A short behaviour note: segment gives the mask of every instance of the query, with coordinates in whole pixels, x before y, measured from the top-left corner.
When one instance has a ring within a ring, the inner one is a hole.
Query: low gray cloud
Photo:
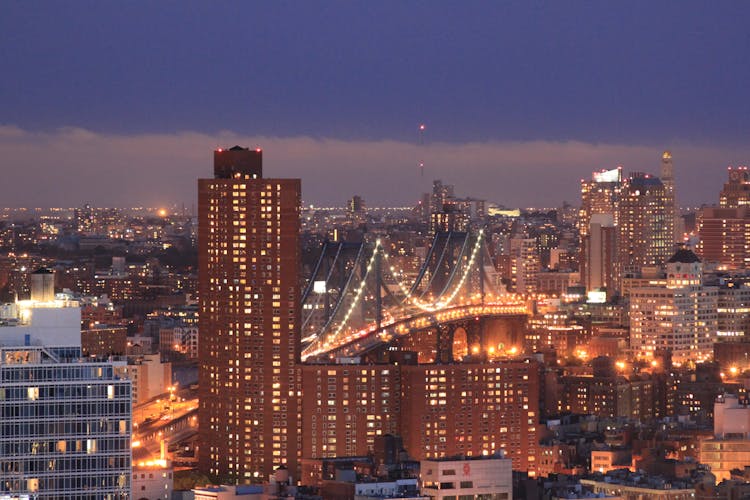
[[[77,206],[87,202],[99,206],[165,206],[184,203],[188,207],[196,203],[196,179],[212,176],[212,149],[236,145],[264,148],[264,176],[302,178],[304,203],[340,206],[355,193],[364,197],[368,206],[411,205],[419,199],[419,194],[430,190],[433,178],[455,185],[457,195],[481,198],[511,206],[558,206],[563,200],[579,203],[579,179],[590,176],[591,171],[623,165],[626,172],[643,171],[658,174],[661,149],[652,145],[598,144],[576,141],[556,142],[552,141],[443,143],[417,144],[387,140],[341,140],[333,138],[246,136],[229,131],[118,135],[70,127],[47,131],[31,131],[8,125],[0,127],[0,206]],[[683,144],[672,144],[679,197],[682,204],[714,203],[725,177],[725,166],[750,160],[750,149]],[[425,165],[423,178],[418,165],[422,160]]]

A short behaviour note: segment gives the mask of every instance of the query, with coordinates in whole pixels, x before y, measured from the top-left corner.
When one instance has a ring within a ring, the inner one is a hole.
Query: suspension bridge
[[[382,238],[370,243],[327,242],[323,244],[320,255],[302,297],[302,360],[311,362],[364,355],[378,349],[396,345],[406,348],[413,347],[413,336],[437,332],[437,339],[430,360],[443,360],[439,347],[446,343],[446,335],[440,332],[449,332],[448,342],[453,343],[454,329],[445,330],[446,325],[468,325],[468,321],[477,324],[484,318],[525,317],[529,311],[521,297],[505,292],[493,264],[485,240],[484,231],[472,232],[436,232],[429,248],[422,252],[423,258],[393,254],[393,246]],[[469,345],[472,339],[463,340]]]

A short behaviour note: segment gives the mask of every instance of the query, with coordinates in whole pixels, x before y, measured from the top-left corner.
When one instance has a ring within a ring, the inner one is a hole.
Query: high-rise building
[[[672,217],[674,221],[674,242],[682,242],[684,238],[685,227],[684,220],[680,214],[679,207],[677,201],[677,195],[675,183],[674,168],[671,151],[664,151],[662,155],[660,177],[664,185],[667,196],[672,200],[671,207],[672,213]]]
[[[750,286],[746,283],[739,281],[729,280],[719,285],[717,316],[717,336],[719,340],[733,340],[744,339],[750,331]]]
[[[662,155],[660,174],[661,181],[662,181],[668,194],[675,198],[674,172],[674,169],[671,152],[669,151],[664,151]]]
[[[667,273],[666,286],[634,287],[630,292],[630,344],[635,356],[642,358],[651,358],[660,351],[670,351],[673,361],[678,364],[703,361],[710,359],[713,353],[713,344],[716,340],[718,325],[717,319],[718,293],[717,287],[704,286],[702,282],[702,264],[697,256],[690,250],[680,249],[669,260],[666,266]]]
[[[730,166],[728,169],[728,180],[725,184],[720,194],[720,207],[727,208],[734,208],[746,205],[750,205],[750,172],[747,167],[743,166],[735,168]]]
[[[593,173],[590,181],[581,180],[581,207],[579,215],[579,230],[582,237],[587,236],[592,216],[598,214],[611,214],[614,220],[613,224],[618,225],[618,210],[620,194],[622,187],[622,166],[616,168]]]
[[[461,205],[453,200],[444,203],[439,211],[433,211],[430,215],[430,230],[432,235],[438,232],[451,232],[449,231],[465,232],[469,230],[470,214],[465,211]]]
[[[347,201],[347,211],[350,216],[358,216],[363,214],[365,210],[365,202],[362,197],[358,195],[355,195]]]
[[[449,201],[454,197],[454,185],[443,184],[441,180],[434,180],[432,194],[430,204],[430,208],[431,212],[438,212],[442,210],[444,204]]]
[[[460,363],[445,365],[403,365],[402,370],[402,418],[401,431],[405,448],[413,458],[426,459],[465,455],[470,456],[491,455],[502,451],[512,462],[514,470],[528,471],[530,475],[535,475],[539,440],[541,436],[539,420],[540,413],[541,373],[540,364],[535,361],[510,360],[497,363]]]
[[[304,458],[330,458],[338,456],[362,456],[372,451],[378,437],[393,433],[402,436],[405,450],[415,459],[443,458],[457,455],[474,456],[492,455],[504,451],[516,470],[535,472],[539,438],[542,384],[540,363],[532,360],[504,360],[499,362],[438,364],[310,365],[303,366],[304,428]]]
[[[633,174],[624,182],[619,203],[618,230],[618,245],[620,274],[638,274],[644,266],[662,266],[674,251],[674,228],[673,201],[664,185],[659,178],[639,172]]]
[[[374,448],[376,437],[400,434],[399,418],[402,398],[401,391],[401,366],[386,364],[374,365],[345,365],[306,365],[302,367],[303,379],[303,407],[305,411],[303,417],[303,458],[328,458],[365,455]]]
[[[199,358],[199,436],[201,442],[199,464],[202,470],[221,479],[239,482],[257,482],[268,477],[276,467],[283,465],[295,472],[301,447],[300,420],[301,385],[297,366],[300,353],[299,219],[301,188],[299,179],[278,179],[262,178],[262,150],[236,147],[227,150],[221,149],[214,151],[214,179],[199,179],[199,303],[201,347]]]
[[[695,251],[706,262],[716,263],[723,270],[730,270],[743,269],[750,266],[750,206],[740,206],[731,208],[711,207],[702,208],[698,215],[698,226],[699,242]]]
[[[512,283],[514,291],[518,293],[535,293],[538,289],[538,285],[537,278],[540,271],[540,261],[536,246],[536,242],[534,239],[519,237],[510,239],[511,270],[512,276]]]
[[[606,290],[608,299],[619,289],[619,278],[617,270],[617,234],[612,214],[594,214],[590,219],[588,234],[582,238],[583,254],[581,265],[582,272],[581,277],[587,291]]]
[[[80,336],[80,309],[74,300],[50,296],[44,280],[32,280],[32,296],[44,300],[25,300],[0,306],[0,456],[0,498],[26,498],[131,499],[131,382],[116,375],[116,363],[82,359]],[[50,273],[44,272],[45,277],[53,278]]]

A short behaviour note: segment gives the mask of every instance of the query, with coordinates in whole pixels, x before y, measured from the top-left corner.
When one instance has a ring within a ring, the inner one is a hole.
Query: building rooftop
[[[692,263],[701,262],[700,258],[692,251],[686,248],[680,248],[668,261],[668,263]]]
[[[661,180],[657,177],[647,174],[637,173],[630,176],[629,183],[634,186],[640,187],[661,186],[662,184]]]
[[[446,457],[432,458],[426,459],[423,461],[439,462],[462,461],[477,461],[481,460],[502,459],[506,459],[505,454],[501,452],[493,455],[478,455],[474,456],[458,455]]]

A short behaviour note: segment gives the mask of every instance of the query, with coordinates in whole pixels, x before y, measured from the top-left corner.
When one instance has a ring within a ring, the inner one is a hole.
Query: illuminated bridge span
[[[383,323],[379,329],[374,325],[365,328],[351,333],[341,338],[334,337],[331,342],[323,341],[317,351],[305,351],[306,359],[348,357],[362,355],[376,348],[390,344],[397,340],[418,332],[430,329],[438,329],[447,325],[457,324],[461,325],[467,321],[490,317],[524,316],[528,314],[526,304],[499,303],[487,303],[483,305],[460,305],[447,307],[440,311],[416,313],[412,316],[396,319]]]
[[[444,232],[436,234],[421,263],[410,257],[391,255],[388,250],[391,245],[381,240],[368,244],[326,242],[303,295],[302,323],[303,341],[302,359],[309,361],[346,356],[359,356],[379,346],[391,344],[415,332],[438,328],[441,324],[458,323],[485,317],[519,316],[528,314],[526,306],[518,297],[504,292],[485,245],[483,230],[475,234],[460,232]]]

